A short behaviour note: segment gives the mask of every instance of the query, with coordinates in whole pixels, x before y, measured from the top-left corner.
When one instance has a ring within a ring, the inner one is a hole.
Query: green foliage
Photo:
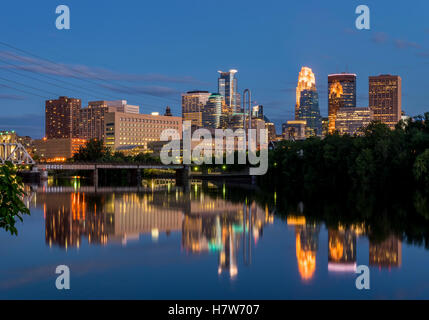
[[[285,141],[278,144],[275,150],[271,151],[269,155],[269,170],[266,176],[260,180],[263,186],[277,190],[282,189],[291,192],[317,192],[336,193],[336,190],[362,190],[370,192],[385,192],[394,188],[417,188],[416,180],[422,185],[429,190],[429,112],[423,116],[419,116],[405,121],[400,121],[393,131],[380,122],[373,122],[363,129],[361,136],[355,136],[332,134],[323,139],[311,138],[304,141]]]
[[[86,144],[84,147],[80,147],[79,152],[74,155],[73,160],[77,162],[100,162],[105,159],[110,155],[110,150],[104,146],[103,140],[91,139]]]
[[[15,226],[17,219],[23,222],[23,215],[31,213],[22,200],[22,197],[25,195],[22,182],[19,177],[16,176],[16,170],[11,162],[6,162],[6,164],[0,167],[0,227],[13,234],[17,235],[18,231]]]
[[[417,157],[413,167],[414,175],[415,179],[420,182],[424,183],[428,188],[429,186],[429,149],[426,149],[424,152]]]
[[[161,160],[147,153],[141,153],[134,156],[129,156],[125,155],[121,152],[116,151],[112,154],[109,148],[105,147],[102,140],[93,139],[89,141],[84,147],[80,147],[79,151],[74,156],[70,161],[77,162],[92,162],[115,163],[134,163],[155,164],[159,164]]]

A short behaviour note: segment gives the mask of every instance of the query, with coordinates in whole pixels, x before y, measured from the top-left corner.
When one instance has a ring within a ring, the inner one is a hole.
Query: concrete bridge
[[[106,170],[110,169],[113,170],[117,169],[136,170],[137,174],[137,179],[141,181],[141,174],[142,170],[154,169],[165,170],[174,170],[176,173],[176,185],[182,185],[188,183],[190,170],[188,165],[173,165],[151,164],[138,164],[116,163],[41,163],[34,165],[35,170],[40,171],[42,180],[48,178],[48,171],[71,171],[84,170],[93,171],[94,186],[98,187],[99,173],[100,169]]]

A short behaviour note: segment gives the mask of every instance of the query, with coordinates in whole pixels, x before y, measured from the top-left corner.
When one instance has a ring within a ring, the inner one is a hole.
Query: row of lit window
[[[173,124],[178,125],[178,121],[157,120],[144,119],[132,118],[120,118],[121,121],[131,122],[148,123],[152,123],[169,124]]]

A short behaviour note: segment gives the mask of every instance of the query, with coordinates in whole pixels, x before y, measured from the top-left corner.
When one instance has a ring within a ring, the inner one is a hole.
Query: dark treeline
[[[300,193],[304,192],[331,193],[337,190],[354,190],[381,194],[395,190],[405,190],[421,188],[429,191],[429,112],[424,117],[420,116],[404,121],[400,121],[394,130],[390,130],[386,125],[374,122],[363,129],[363,135],[355,136],[332,134],[323,139],[317,138],[312,138],[302,141],[282,141],[269,155],[269,172],[259,180],[264,187]]]

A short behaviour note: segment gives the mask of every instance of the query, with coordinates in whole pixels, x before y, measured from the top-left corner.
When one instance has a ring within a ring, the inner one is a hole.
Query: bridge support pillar
[[[176,172],[176,185],[179,186],[183,187],[185,192],[189,191],[190,187],[190,180],[189,178],[190,174],[190,170],[189,166],[185,165],[182,169],[177,169]]]
[[[48,180],[48,170],[42,170],[41,173],[41,180]]]
[[[98,186],[99,178],[99,174],[98,169],[96,166],[93,173],[93,182],[96,189]]]
[[[136,177],[137,181],[137,184],[140,186],[142,183],[142,169],[137,169]]]

